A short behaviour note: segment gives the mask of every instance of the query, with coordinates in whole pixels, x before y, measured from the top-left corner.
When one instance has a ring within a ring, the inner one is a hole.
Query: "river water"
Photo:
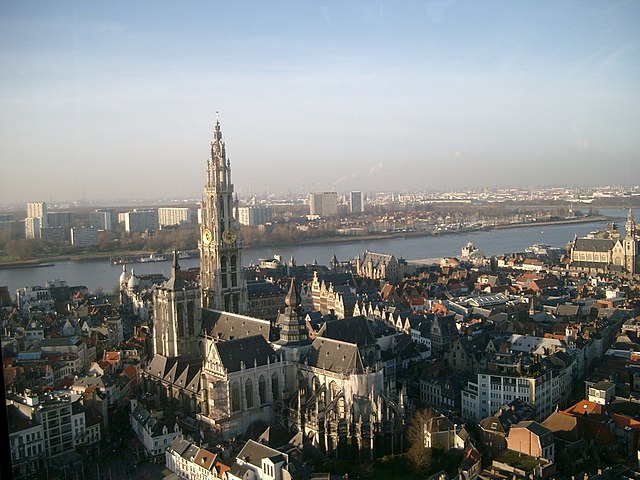
[[[471,242],[488,256],[522,251],[531,244],[542,243],[563,248],[576,234],[579,238],[593,231],[606,229],[606,221],[586,223],[523,227],[443,235],[334,243],[311,245],[299,245],[275,247],[247,248],[242,252],[244,265],[257,264],[261,258],[272,258],[276,253],[286,260],[293,256],[298,264],[308,264],[316,260],[320,264],[327,265],[334,254],[341,260],[353,259],[367,250],[383,253],[391,253],[409,260],[455,256],[460,254],[460,250],[467,242]],[[68,261],[54,262],[52,267],[0,268],[0,286],[8,286],[11,294],[23,286],[43,285],[48,281],[59,279],[66,280],[69,285],[84,285],[92,292],[99,288],[111,293],[117,285],[122,266],[112,265],[107,259],[86,261]],[[161,273],[168,277],[170,273],[171,261],[152,263],[139,263],[127,265],[127,269],[140,274]],[[617,209],[613,210],[600,209],[598,213],[614,218],[622,228],[626,212]],[[199,258],[180,260],[181,268],[199,266]]]

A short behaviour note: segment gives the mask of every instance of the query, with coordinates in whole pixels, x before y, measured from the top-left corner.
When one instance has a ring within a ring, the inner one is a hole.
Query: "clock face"
[[[228,229],[224,231],[222,236],[225,243],[231,244],[231,243],[235,242],[237,238],[237,234],[235,230],[233,229]]]
[[[211,242],[212,238],[212,234],[210,230],[209,229],[205,229],[203,232],[202,239],[203,244],[205,245],[209,245]]]

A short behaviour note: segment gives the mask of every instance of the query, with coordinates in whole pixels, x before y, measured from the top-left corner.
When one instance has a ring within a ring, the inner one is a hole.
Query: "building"
[[[252,226],[262,225],[271,222],[273,215],[273,209],[269,206],[246,206],[238,208],[238,215],[239,223],[243,225]]]
[[[187,281],[182,278],[176,254],[174,256],[170,279],[163,283],[153,291],[153,353],[169,357],[174,357],[184,355],[193,356],[199,353],[198,337],[202,329],[202,319],[200,289],[196,283]]]
[[[593,235],[583,238],[575,238],[570,245],[570,268],[596,273],[609,272],[627,273],[632,275],[640,271],[640,258],[638,254],[640,247],[640,241],[637,236],[637,230],[632,209],[629,209],[625,226],[624,239],[615,231],[610,231],[598,237]]]
[[[516,355],[508,353],[496,353],[490,355],[487,361],[487,367],[475,375],[473,380],[469,380],[466,387],[462,391],[462,414],[463,418],[477,422],[497,412],[501,406],[518,399],[531,405],[535,411],[535,419],[541,421],[550,415],[554,408],[553,369],[548,367],[547,363],[535,362],[531,358],[522,354]]]
[[[192,223],[192,211],[190,208],[182,207],[162,207],[158,209],[158,222],[160,226],[171,226],[175,225],[188,224]]]
[[[365,251],[362,260],[359,256],[356,260],[356,267],[358,275],[366,278],[375,279],[388,280],[393,283],[401,281],[404,276],[406,263],[403,259],[396,259],[395,255],[378,253]]]
[[[325,192],[321,193],[310,193],[308,199],[310,210],[310,215],[327,216],[332,216],[337,215],[338,211],[337,204],[338,196],[336,192]]]
[[[158,211],[155,209],[135,209],[132,211],[122,213],[126,233],[140,233],[148,231],[155,231],[158,226]]]
[[[93,246],[98,244],[98,229],[91,227],[72,227],[71,230],[71,244],[78,247],[86,247]]]
[[[62,212],[47,212],[47,227],[42,228],[59,228],[68,231],[75,222],[75,213],[70,211],[64,211]]]
[[[47,222],[48,222],[47,205],[45,202],[28,202],[27,205],[27,218],[38,218],[40,221],[40,228],[46,228],[49,226]]]
[[[223,139],[219,121],[217,120],[214,132],[214,140],[211,144],[210,157],[207,163],[207,176],[204,191],[204,201],[202,211],[202,218],[200,248],[200,270],[202,307],[230,312],[243,313],[248,312],[248,298],[247,287],[243,272],[242,253],[242,244],[236,212],[236,206],[233,196],[234,190],[231,178],[231,167],[226,154],[226,147]]]
[[[364,212],[364,196],[363,192],[359,191],[351,191],[350,194],[350,213],[360,213]]]
[[[116,212],[112,209],[98,209],[90,213],[90,226],[99,230],[103,230],[108,231],[113,229],[117,220]]]
[[[41,217],[26,217],[24,224],[25,234],[25,238],[30,239],[41,239],[42,235],[41,230]]]

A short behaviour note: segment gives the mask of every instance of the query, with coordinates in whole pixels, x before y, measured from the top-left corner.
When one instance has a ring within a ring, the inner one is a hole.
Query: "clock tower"
[[[217,120],[214,131],[214,140],[211,144],[210,157],[207,161],[207,174],[202,203],[202,215],[200,245],[200,272],[203,308],[238,313],[246,313],[248,309],[247,285],[244,278],[241,251],[242,246],[239,234],[239,223],[237,219],[237,206],[233,196],[233,185],[231,181],[231,167],[226,155],[225,143],[222,137],[219,120]]]

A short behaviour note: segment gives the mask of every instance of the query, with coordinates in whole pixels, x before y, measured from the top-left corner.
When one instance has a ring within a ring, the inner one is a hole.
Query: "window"
[[[274,372],[272,375],[271,379],[271,383],[272,395],[274,400],[278,400],[280,398],[279,391],[279,382],[277,374]]]
[[[266,393],[266,384],[264,376],[260,376],[258,384],[259,396],[259,400],[261,405],[266,403],[267,402]]]
[[[245,392],[246,402],[247,408],[251,408],[254,406],[253,395],[253,388],[251,379],[247,379],[245,383]]]

